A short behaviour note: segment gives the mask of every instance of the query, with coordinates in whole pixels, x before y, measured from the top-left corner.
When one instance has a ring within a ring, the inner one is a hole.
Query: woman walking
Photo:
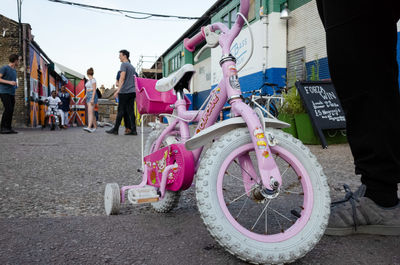
[[[83,129],[86,131],[92,133],[96,131],[97,127],[94,111],[95,104],[97,104],[98,99],[96,91],[96,80],[93,78],[94,72],[93,68],[89,68],[87,71],[88,80],[85,84],[86,92],[86,97],[88,109],[87,114],[88,112],[88,126]]]

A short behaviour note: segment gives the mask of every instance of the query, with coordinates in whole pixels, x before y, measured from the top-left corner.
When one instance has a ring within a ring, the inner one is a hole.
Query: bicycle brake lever
[[[203,46],[195,57],[194,60],[194,62],[198,62],[200,55],[208,48],[214,48],[218,46],[219,42],[219,35],[216,33],[212,31],[210,26],[208,26],[204,28],[204,33],[207,44]]]

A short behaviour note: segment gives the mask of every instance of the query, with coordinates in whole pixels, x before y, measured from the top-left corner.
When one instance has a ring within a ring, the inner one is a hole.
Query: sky
[[[120,14],[103,11],[97,11],[51,2],[47,0],[23,0],[22,9],[22,22],[31,25],[34,39],[51,60],[85,75],[88,68],[93,67],[98,86],[103,85],[107,88],[111,87],[115,82],[115,78],[120,66],[120,62],[118,57],[120,49],[126,49],[130,51],[132,64],[136,67],[141,55],[146,56],[143,60],[152,61],[161,56],[196,20],[186,20],[155,18],[138,20],[127,18]],[[67,0],[67,1],[103,7],[161,14],[201,17],[217,0],[85,0]],[[17,0],[1,0],[0,9],[1,14],[18,22]],[[147,69],[153,64],[149,62],[142,66]]]

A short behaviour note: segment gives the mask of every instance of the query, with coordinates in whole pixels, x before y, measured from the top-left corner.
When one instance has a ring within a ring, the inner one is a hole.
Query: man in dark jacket
[[[70,108],[70,95],[66,90],[65,85],[63,85],[61,86],[61,90],[59,93],[59,97],[61,100],[61,104],[60,108],[62,111],[64,116],[62,120],[64,121],[64,125],[63,123],[62,126],[65,130],[67,128],[67,124],[69,123],[68,117]]]

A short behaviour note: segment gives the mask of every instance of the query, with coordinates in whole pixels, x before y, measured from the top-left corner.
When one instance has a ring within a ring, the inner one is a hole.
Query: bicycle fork
[[[246,122],[255,151],[258,163],[258,167],[261,178],[262,186],[260,190],[264,197],[271,196],[277,192],[282,183],[281,175],[274,159],[272,155],[271,150],[262,125],[258,116],[252,108],[251,108],[239,99],[231,100],[232,110],[236,115],[240,115]],[[239,161],[241,169],[245,188],[247,193],[251,192],[252,186],[257,183],[259,179],[248,154],[246,154],[239,157]]]

